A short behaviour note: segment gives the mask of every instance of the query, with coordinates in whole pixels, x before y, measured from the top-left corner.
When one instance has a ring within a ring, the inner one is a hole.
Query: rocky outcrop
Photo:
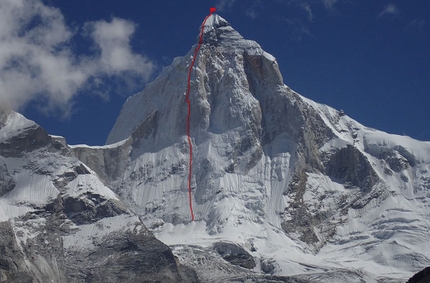
[[[126,282],[197,282],[195,274],[192,270],[180,267],[171,251],[168,247],[157,240],[151,235],[143,233],[137,234],[129,232],[130,233],[110,235],[106,238],[106,242],[96,250],[82,254],[83,257],[88,259],[88,264],[86,270],[86,276],[90,282],[117,282],[121,281]]]
[[[23,153],[35,150],[41,147],[45,146],[51,141],[51,137],[48,135],[44,129],[37,125],[31,127],[26,129],[17,135],[12,137],[6,141],[0,142],[0,154],[4,157],[22,157]]]
[[[74,146],[72,148],[74,155],[93,170],[108,183],[111,183],[119,178],[121,178],[125,171],[130,159],[134,159],[141,154],[140,145],[143,140],[148,139],[151,135],[155,135],[157,128],[157,111],[153,111],[145,118],[143,122],[134,129],[132,135],[115,146],[106,147]]]
[[[12,190],[13,190],[14,186],[15,186],[15,182],[12,177],[9,173],[7,169],[7,167],[2,157],[0,155],[0,197],[1,197]]]
[[[416,274],[411,278],[406,282],[408,283],[426,283],[430,282],[430,267],[428,267],[424,269]]]
[[[14,233],[13,228],[10,222],[6,221],[7,222],[0,222],[0,282],[17,283],[32,283],[33,280],[31,275],[26,267],[25,260],[25,255],[21,250],[16,240]]]
[[[95,194],[91,193],[87,193],[85,198],[80,198],[68,197],[63,200],[64,210],[65,215],[72,221],[77,225],[88,224],[94,223],[101,219],[108,217],[113,217],[127,212],[127,209],[123,203],[119,201],[111,199],[107,199],[102,196]]]
[[[213,249],[221,255],[223,259],[229,262],[234,265],[249,269],[253,269],[256,265],[254,258],[242,247],[238,246],[237,244],[225,242],[218,242],[214,244]]]
[[[299,234],[299,239],[304,242],[310,244],[316,244],[319,240],[317,236],[314,231],[315,227],[319,221],[313,218],[309,212],[309,210],[305,203],[304,204],[303,196],[306,190],[307,176],[306,171],[303,169],[294,175],[285,194],[287,194],[294,198],[294,201],[284,210],[288,212],[288,220],[283,221],[281,226],[284,231],[289,234],[293,234],[295,233]]]
[[[342,183],[349,187],[359,187],[362,192],[366,193],[370,192],[372,188],[379,180],[378,176],[367,159],[359,150],[350,145],[337,151],[330,159],[326,166],[326,174],[335,180]]]
[[[85,282],[198,282],[193,270],[180,266],[176,261],[170,249],[158,240],[139,222],[135,222],[131,229],[119,230],[103,233],[103,229],[109,230],[109,216],[95,224],[92,235],[82,234],[78,228],[65,222],[63,213],[55,209],[50,213],[39,211],[38,214],[44,214],[47,223],[41,227],[43,232],[21,244],[21,248],[15,254],[9,253],[7,258],[13,261],[25,259],[25,265],[21,264],[24,271],[29,270],[26,274],[34,282],[68,282],[72,283]],[[15,270],[9,265],[4,269],[8,276],[22,276],[20,272]],[[36,215],[27,214],[26,220],[34,223]],[[18,220],[17,224],[22,228],[26,224],[22,221]],[[125,225],[131,225],[127,221],[128,217],[122,217]],[[1,243],[7,244],[2,237]]]
[[[108,148],[95,147],[83,146],[73,146],[71,149],[76,157],[97,173],[104,181],[111,182],[119,178],[124,173],[128,160],[130,152],[130,146],[131,140],[127,140],[117,146]]]
[[[405,170],[416,165],[417,161],[413,154],[404,147],[400,145],[390,147],[386,145],[381,145],[371,144],[365,143],[365,151],[379,159],[384,160],[390,169],[395,172],[400,172]]]

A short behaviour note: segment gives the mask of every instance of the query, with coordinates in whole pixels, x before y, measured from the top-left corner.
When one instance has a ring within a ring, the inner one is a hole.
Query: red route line
[[[201,27],[198,44],[194,52],[192,61],[191,61],[188,73],[187,84],[186,98],[185,99],[188,106],[188,110],[186,124],[186,131],[188,138],[188,142],[190,150],[189,153],[189,166],[188,183],[188,187],[189,205],[191,217],[191,221],[194,221],[194,215],[192,203],[192,190],[191,186],[192,176],[192,167],[193,155],[191,138],[190,131],[191,104],[189,97],[190,96],[191,80],[191,75],[198,53],[199,49],[201,48],[203,37],[204,32],[204,28],[206,21],[216,10],[215,8],[210,8],[210,14],[205,17]]]

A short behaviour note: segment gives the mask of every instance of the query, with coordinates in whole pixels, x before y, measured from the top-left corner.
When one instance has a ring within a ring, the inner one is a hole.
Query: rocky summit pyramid
[[[68,253],[80,246],[75,236],[82,235],[95,247],[96,253],[88,252],[101,267],[104,248],[96,243],[106,241],[119,253],[137,245],[132,241],[126,245],[122,242],[108,241],[111,229],[119,229],[119,236],[132,232],[128,221],[115,221],[115,226],[105,223],[108,219],[125,217],[146,231],[141,221],[150,229],[142,235],[154,236],[171,247],[162,254],[170,256],[172,250],[177,262],[173,263],[166,259],[162,275],[165,281],[242,282],[405,282],[415,273],[425,268],[430,262],[429,232],[430,224],[430,142],[424,142],[367,128],[340,111],[312,101],[298,94],[285,85],[275,58],[263,50],[256,42],[244,39],[227,21],[213,13],[204,26],[201,46],[192,69],[190,97],[191,105],[190,135],[193,146],[192,197],[195,221],[191,221],[188,196],[189,148],[186,129],[187,107],[185,99],[188,73],[196,45],[183,57],[178,57],[147,87],[126,101],[105,145],[100,147],[58,145],[57,154],[61,152],[70,158],[61,168],[36,165],[44,159],[34,157],[31,164],[42,169],[16,169],[19,163],[7,154],[17,149],[11,145],[1,152],[4,166],[0,164],[3,197],[8,205],[16,205],[19,195],[14,187],[20,172],[44,172],[56,180],[62,201],[53,206],[70,225],[64,237]],[[4,219],[21,219],[25,214],[7,207]],[[71,206],[71,211],[61,207],[69,197],[82,206]],[[54,239],[36,238],[35,243],[48,247]],[[93,200],[95,182],[100,182],[98,194],[104,201]],[[143,269],[131,264],[130,279]],[[126,264],[114,270],[117,275],[128,270]],[[0,119],[0,144],[6,135]],[[82,174],[91,175],[94,181],[83,180]],[[37,207],[40,215],[48,207]],[[83,278],[81,282],[103,282]],[[62,161],[51,158],[49,164]],[[58,198],[57,193],[50,192],[49,196]],[[28,141],[22,148],[33,145]],[[110,199],[112,204],[102,208]],[[72,152],[81,162],[73,159]]]

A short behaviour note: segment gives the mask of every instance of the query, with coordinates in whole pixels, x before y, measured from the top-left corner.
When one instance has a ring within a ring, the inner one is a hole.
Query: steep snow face
[[[288,199],[286,195],[292,176],[306,167],[306,162],[317,168],[323,167],[314,147],[321,145],[333,135],[330,129],[299,96],[284,85],[275,59],[262,50],[256,42],[245,39],[223,19],[216,15],[209,18],[203,39],[203,44],[195,65],[191,90],[191,134],[195,147],[193,184],[197,218],[206,220],[209,233],[219,233],[228,222],[237,223],[243,217],[255,222],[268,221],[279,229],[284,219],[280,216],[286,208]],[[149,218],[153,217],[176,223],[189,222],[189,215],[186,191],[187,155],[189,150],[185,138],[185,124],[186,110],[184,96],[187,69],[191,59],[192,49],[186,57],[178,58],[147,88],[127,101],[109,137],[108,142],[116,142],[129,136],[134,138],[131,161],[122,181],[116,185],[124,189],[117,191],[135,205],[134,209]],[[319,127],[319,133],[313,134],[311,127]]]
[[[364,270],[360,280],[371,282],[367,278],[386,277],[405,279],[423,267],[430,258],[430,251],[426,245],[430,218],[429,209],[430,185],[430,143],[388,134],[365,127],[341,112],[303,97],[285,86],[275,58],[264,51],[256,42],[245,39],[218,15],[212,15],[206,22],[202,45],[192,74],[191,97],[191,133],[193,145],[193,200],[196,222],[190,223],[187,189],[188,159],[189,150],[185,133],[186,106],[185,102],[186,78],[194,48],[184,57],[176,58],[152,84],[127,100],[108,138],[108,144],[126,139],[131,146],[127,164],[122,175],[111,182],[112,187],[155,232],[165,242],[172,245],[195,244],[207,247],[216,241],[227,240],[240,244],[261,260],[261,267],[271,261],[271,268],[261,268],[280,275],[302,274],[310,271],[316,274],[312,279],[316,282],[333,282],[321,274],[329,270],[338,275],[345,270]],[[178,248],[177,253],[185,258],[183,250]]]
[[[219,230],[219,220],[228,205],[227,198],[235,200],[238,194],[249,193],[249,199],[236,209],[237,218],[247,214],[255,222],[264,214],[265,206],[269,207],[271,219],[279,224],[275,211],[284,209],[282,194],[288,183],[294,163],[300,125],[286,122],[293,135],[281,134],[282,126],[270,125],[272,120],[280,119],[288,122],[288,118],[301,110],[293,104],[300,98],[284,87],[276,62],[262,50],[258,44],[244,39],[219,16],[213,16],[211,28],[204,34],[202,47],[194,70],[191,97],[192,104],[191,127],[192,138],[195,145],[193,186],[198,219],[206,219],[214,234]],[[135,209],[145,215],[145,211],[155,211],[151,215],[177,223],[188,222],[189,218],[185,180],[188,148],[185,138],[185,125],[186,109],[184,101],[185,77],[190,60],[189,56],[177,59],[147,88],[127,101],[117,122],[109,137],[109,141],[114,142],[129,136],[142,125],[147,125],[147,135],[136,142],[131,155],[132,162],[126,173],[122,185],[128,193],[124,194],[136,205]],[[276,114],[266,111],[270,104],[280,105]],[[266,166],[276,161],[276,172]],[[276,103],[284,99],[288,101],[288,106]],[[266,149],[269,159],[262,158]],[[270,180],[275,173],[277,182]],[[262,69],[256,73],[249,68]],[[269,196],[265,204],[264,194]],[[265,82],[265,75],[271,80]],[[271,185],[265,186],[265,179]],[[269,125],[263,132],[264,125]],[[258,210],[253,212],[252,206]],[[266,93],[260,93],[263,88]]]

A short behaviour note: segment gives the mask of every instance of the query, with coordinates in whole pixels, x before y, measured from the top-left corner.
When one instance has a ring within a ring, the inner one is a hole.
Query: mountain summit
[[[154,82],[149,84],[144,91],[128,99],[125,104],[118,119],[117,120],[107,139],[107,144],[118,142],[130,136],[135,128],[141,123],[143,119],[149,115],[145,110],[152,112],[152,110],[173,105],[176,111],[171,112],[170,116],[174,116],[178,115],[178,121],[184,124],[186,115],[182,115],[186,109],[183,105],[185,102],[182,96],[185,92],[186,88],[186,79],[187,71],[193,55],[196,46],[194,46],[185,57],[175,59],[171,66],[167,67]],[[228,62],[229,58],[221,58],[216,56],[225,53],[236,54],[247,54],[251,56],[264,55],[269,61],[275,61],[274,57],[263,51],[261,47],[254,41],[244,39],[237,31],[232,28],[228,22],[217,14],[212,14],[207,20],[205,25],[203,39],[203,46],[199,53],[193,73],[192,80],[192,93],[190,94],[198,99],[200,88],[199,74],[201,65],[205,65],[204,68],[212,68],[215,73],[220,67],[215,65],[223,60]],[[157,92],[157,96],[150,98],[142,93],[148,93],[154,90]],[[146,105],[150,102],[153,106],[142,109],[142,105]],[[278,69],[276,69],[277,75],[282,82],[282,78]],[[172,68],[182,68],[181,73],[179,70],[171,71]],[[161,93],[156,89],[161,87],[165,90]],[[183,136],[184,127],[178,128]],[[171,103],[164,103],[163,98],[171,101]],[[218,78],[225,77],[224,74],[218,74]],[[145,99],[145,101],[136,101],[139,99]],[[160,101],[162,105],[155,105]],[[171,130],[166,134],[172,134]],[[176,106],[175,103],[181,103]],[[215,58],[211,58],[214,54]]]
[[[215,29],[222,27],[230,26],[230,24],[223,18],[217,14],[211,14],[208,18],[204,24],[204,34],[205,34]]]

